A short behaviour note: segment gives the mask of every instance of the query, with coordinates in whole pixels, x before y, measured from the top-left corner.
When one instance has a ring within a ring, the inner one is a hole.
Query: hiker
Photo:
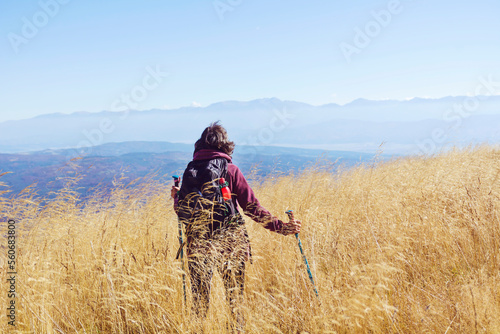
[[[205,318],[208,310],[211,280],[214,268],[221,274],[232,315],[241,326],[242,318],[240,314],[234,314],[237,306],[242,300],[244,286],[245,264],[251,256],[249,239],[245,226],[245,222],[238,209],[238,204],[243,212],[265,228],[283,235],[299,233],[301,226],[300,221],[295,220],[285,223],[274,216],[261,205],[238,167],[231,162],[235,143],[228,140],[227,131],[216,121],[205,129],[200,138],[195,144],[193,160],[188,165],[183,175],[181,188],[172,186],[171,194],[174,199],[174,206],[179,218],[186,226],[188,264],[193,300],[193,311],[201,318]]]

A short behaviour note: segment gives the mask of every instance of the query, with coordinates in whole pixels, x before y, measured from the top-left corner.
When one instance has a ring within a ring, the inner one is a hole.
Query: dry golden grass
[[[252,333],[500,333],[500,151],[489,146],[451,152],[432,157],[415,157],[357,167],[332,174],[313,168],[298,176],[281,176],[253,186],[264,207],[285,220],[285,209],[294,209],[296,217],[304,223],[301,237],[320,295],[320,301],[315,296],[294,237],[285,237],[269,232],[251,221],[247,221],[255,263],[248,265],[245,295],[246,331]],[[32,189],[14,198],[1,198],[2,216],[17,217],[22,231],[19,240],[17,331],[29,333],[180,333],[195,331],[192,319],[183,305],[182,282],[179,262],[174,260],[178,245],[176,220],[169,195],[171,185],[149,182],[143,185],[117,186],[110,197],[79,203],[70,188],[60,192],[56,199],[41,206]],[[211,308],[203,328],[208,333],[226,333],[229,314],[220,277],[214,276]],[[6,306],[6,281],[1,279],[1,304]],[[5,311],[0,314],[0,332],[7,328]]]

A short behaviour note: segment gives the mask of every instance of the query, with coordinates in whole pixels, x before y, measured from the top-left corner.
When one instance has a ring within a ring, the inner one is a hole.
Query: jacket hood
[[[214,150],[208,149],[203,149],[198,151],[193,154],[193,160],[207,160],[217,158],[225,158],[228,162],[232,162],[232,158],[228,155],[222,152]]]

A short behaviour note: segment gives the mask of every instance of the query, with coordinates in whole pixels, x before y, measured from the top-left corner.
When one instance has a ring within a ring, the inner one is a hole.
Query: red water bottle
[[[219,181],[220,188],[223,196],[224,200],[230,200],[231,198],[231,194],[230,190],[228,186],[228,182],[223,178],[220,178]]]

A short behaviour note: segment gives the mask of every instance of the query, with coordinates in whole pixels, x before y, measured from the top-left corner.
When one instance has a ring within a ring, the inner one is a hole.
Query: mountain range
[[[281,146],[375,153],[381,146],[385,153],[394,154],[434,153],[446,145],[467,145],[485,142],[500,143],[500,96],[487,96],[472,98],[464,96],[427,99],[418,98],[402,101],[375,101],[359,99],[345,105],[330,104],[318,106],[292,101],[283,101],[275,98],[261,99],[250,101],[229,101],[216,103],[205,107],[186,107],[168,110],[127,111],[77,112],[69,114],[54,113],[23,120],[0,122],[0,152],[7,153],[29,152],[50,149],[74,148],[73,155],[92,155],[95,147],[106,143],[138,141],[181,143],[193,143],[208,124],[218,120],[225,126],[231,138],[239,145],[247,148],[246,154],[257,154],[260,146]]]

